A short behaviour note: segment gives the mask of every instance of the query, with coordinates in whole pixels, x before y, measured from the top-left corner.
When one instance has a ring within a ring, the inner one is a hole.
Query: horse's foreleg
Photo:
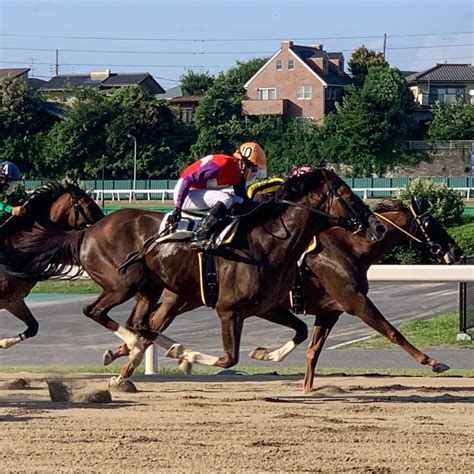
[[[303,389],[306,393],[311,391],[313,387],[314,377],[315,370],[319,356],[323,348],[324,344],[341,313],[340,311],[334,311],[332,312],[316,316],[306,356],[306,365],[304,383]]]
[[[143,357],[143,343],[140,337],[136,334],[122,326],[108,316],[108,312],[114,307],[128,300],[134,293],[132,289],[128,287],[127,291],[119,292],[118,291],[110,292],[103,291],[96,301],[84,308],[84,314],[112,332],[124,342],[130,351],[130,357],[137,358]]]
[[[448,366],[433,359],[422,352],[410,343],[407,340],[393,325],[389,323],[378,309],[367,296],[359,293],[350,298],[350,302],[344,304],[340,301],[347,313],[355,315],[371,327],[393,343],[398,345],[414,358],[419,364],[431,366],[433,371],[437,373],[443,372],[449,369]]]
[[[9,301],[2,307],[27,325],[27,329],[22,333],[15,337],[0,339],[0,348],[7,349],[26,339],[33,337],[37,334],[39,325],[29,309],[26,305],[23,299],[19,300]]]
[[[283,306],[278,306],[263,314],[257,316],[258,317],[295,330],[296,334],[293,338],[281,347],[271,352],[270,352],[265,348],[259,347],[252,351],[249,355],[252,358],[259,360],[280,362],[284,360],[294,349],[306,339],[308,333],[306,324],[292,313],[292,312]]]
[[[125,324],[126,328],[135,332],[138,332],[150,339],[149,328],[149,317],[152,312],[156,310],[157,306],[157,302],[162,292],[162,288],[154,284],[145,283],[145,284],[136,296],[136,302],[128,319]],[[103,364],[108,365],[118,358],[129,355],[130,351],[126,344],[122,344],[116,351],[108,350],[103,354]]]

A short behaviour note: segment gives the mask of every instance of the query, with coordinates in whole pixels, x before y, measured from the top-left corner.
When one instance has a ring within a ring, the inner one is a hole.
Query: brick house
[[[323,45],[299,46],[290,41],[283,41],[280,48],[258,72],[244,85],[247,92],[247,99],[242,101],[242,114],[247,115],[260,115],[264,114],[311,118],[319,122],[334,108],[336,101],[340,101],[343,95],[343,87],[351,82],[350,78],[344,71],[344,55],[339,52],[328,52],[323,49]]]

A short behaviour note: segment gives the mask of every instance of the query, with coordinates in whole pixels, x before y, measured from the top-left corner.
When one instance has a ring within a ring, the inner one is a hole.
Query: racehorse
[[[317,247],[306,255],[302,266],[303,278],[303,289],[306,299],[305,313],[316,315],[308,349],[304,385],[304,392],[310,392],[313,386],[314,374],[320,353],[332,329],[343,312],[356,316],[379,333],[408,352],[419,364],[431,366],[434,372],[439,373],[449,369],[448,366],[431,358],[409,343],[399,331],[389,323],[367,295],[368,289],[367,271],[371,265],[398,245],[410,241],[426,247],[442,261],[448,264],[460,262],[462,251],[439,223],[428,211],[427,203],[413,200],[409,209],[397,200],[388,200],[379,204],[374,211],[386,225],[388,230],[384,238],[379,241],[368,242],[344,229],[334,227],[320,234]]]
[[[305,298],[305,313],[316,315],[307,355],[307,361],[304,388],[306,392],[311,391],[317,362],[324,344],[340,315],[344,312],[354,315],[394,343],[399,345],[421,364],[431,366],[434,372],[440,373],[450,368],[446,365],[435,360],[424,354],[406,340],[402,334],[389,323],[367,295],[368,289],[367,272],[371,264],[400,244],[410,241],[427,248],[440,260],[448,264],[459,263],[462,251],[435,218],[429,213],[426,201],[413,200],[409,209],[401,201],[393,199],[384,201],[377,206],[375,213],[388,229],[384,238],[376,241],[370,241],[341,227],[332,227],[319,234],[316,248],[306,254],[301,266],[303,287]],[[251,356],[263,360],[281,360],[281,354],[276,351],[269,354],[265,349],[252,352]],[[128,349],[124,345],[114,352],[110,351],[106,352],[106,362],[109,363],[121,356],[128,355]],[[169,324],[169,320],[160,325],[151,320],[152,330],[164,331]],[[175,297],[165,291],[164,299]],[[129,326],[140,323],[130,320]],[[191,309],[186,307],[182,311]]]
[[[281,304],[290,286],[296,261],[316,234],[332,225],[342,225],[347,228],[369,230],[372,237],[381,238],[386,229],[373,215],[370,210],[337,175],[327,170],[320,169],[286,181],[274,202],[263,204],[247,217],[242,217],[235,239],[232,243],[215,251],[218,278],[220,290],[216,308],[221,321],[222,339],[225,354],[219,358],[184,350],[178,345],[179,358],[228,368],[238,362],[241,332],[244,319],[256,314],[265,319],[293,328],[297,335],[281,349],[289,353],[307,338],[307,326]],[[156,340],[167,345],[169,339],[152,331],[141,330],[138,335],[114,321],[107,314],[110,309],[137,294],[137,303],[133,312],[141,315],[143,324],[149,315],[151,329],[153,321],[167,320],[184,309],[201,305],[199,273],[196,252],[181,242],[161,243],[145,256],[135,262],[121,275],[117,273],[117,268],[130,252],[135,251],[156,231],[162,216],[145,211],[125,210],[112,214],[86,230],[64,234],[53,234],[23,242],[21,252],[11,252],[2,256],[1,261],[18,277],[32,277],[44,279],[62,273],[63,262],[80,265],[104,290],[96,301],[84,309],[86,315],[113,332],[125,342],[130,352],[130,362],[122,371],[117,383],[129,377],[142,358],[145,344]],[[151,315],[163,288],[167,288],[175,298],[166,298]]]
[[[52,182],[37,189],[24,205],[26,213],[22,216],[11,217],[0,227],[0,237],[3,241],[3,245],[14,248],[27,236],[36,235],[46,230],[65,230],[80,229],[92,224],[103,217],[102,211],[93,200],[85,192],[75,185]],[[18,343],[36,335],[38,331],[38,323],[24,301],[37,281],[24,281],[5,274],[0,270],[0,308],[5,309],[27,325],[27,330],[15,337],[0,339],[0,348],[7,349]]]

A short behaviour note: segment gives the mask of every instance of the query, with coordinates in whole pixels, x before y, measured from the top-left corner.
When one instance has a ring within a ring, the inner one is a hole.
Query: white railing
[[[101,201],[103,196],[110,195],[112,201],[120,201],[122,196],[130,202],[133,200],[136,195],[145,195],[147,200],[152,200],[151,195],[156,194],[161,194],[161,202],[165,201],[167,195],[171,197],[173,194],[174,189],[115,189],[113,190],[92,190],[93,196],[96,201]],[[370,193],[377,192],[388,192],[393,195],[404,187],[378,187],[376,188],[351,188],[355,192],[363,193],[363,200],[366,201],[370,195]],[[460,192],[465,199],[469,201],[471,193],[474,197],[474,188],[470,187],[453,187],[452,189]]]
[[[474,265],[372,265],[368,272],[368,277],[369,281],[392,282],[396,281],[407,282],[474,282]],[[145,357],[145,374],[149,375],[157,373],[158,367],[158,356],[153,344],[146,350]]]
[[[161,201],[164,202],[166,198],[166,195],[173,196],[173,190],[167,189],[122,189],[106,190],[108,189],[99,190],[94,190],[92,191],[94,199],[97,201],[101,201],[104,196],[104,199],[106,195],[110,195],[112,201],[120,201],[123,195],[130,202],[138,195],[147,195],[147,200],[151,200],[151,194],[161,194]]]

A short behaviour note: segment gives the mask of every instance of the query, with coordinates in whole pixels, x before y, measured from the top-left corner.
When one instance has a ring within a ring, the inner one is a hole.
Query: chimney
[[[310,47],[317,50],[322,51],[324,50],[323,47],[325,45],[321,44],[313,44],[315,45],[310,45]]]
[[[293,41],[285,40],[286,41],[282,41],[281,45],[281,49],[283,50],[290,49],[293,47]]]
[[[90,73],[90,76],[91,80],[98,81],[102,81],[110,77],[111,73],[111,69],[107,69],[103,71],[94,71]]]

